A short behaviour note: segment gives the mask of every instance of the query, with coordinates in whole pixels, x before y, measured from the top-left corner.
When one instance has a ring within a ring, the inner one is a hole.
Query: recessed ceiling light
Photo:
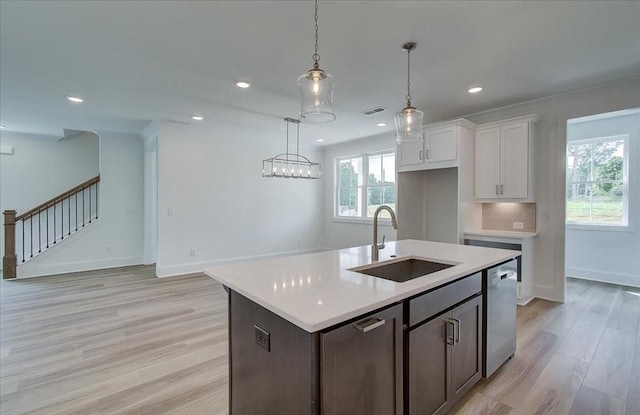
[[[202,121],[204,118],[202,116],[194,115],[193,114],[192,119],[198,121]]]
[[[325,140],[322,138],[318,138],[317,137],[316,142],[322,142]]]
[[[73,103],[83,103],[84,100],[82,98],[74,96],[66,96],[67,100]]]
[[[236,83],[236,86],[243,89],[249,88],[252,85],[248,82],[244,81],[240,81]]]
[[[481,92],[484,89],[481,87],[473,87],[468,90],[469,93],[473,94]]]
[[[378,122],[376,125],[379,127],[385,127],[387,125],[386,122]]]
[[[0,129],[2,129],[6,128],[6,126],[2,124],[0,124]]]

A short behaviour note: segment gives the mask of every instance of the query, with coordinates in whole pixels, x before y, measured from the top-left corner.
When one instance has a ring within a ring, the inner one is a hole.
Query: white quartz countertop
[[[489,230],[485,230],[481,230],[465,231],[463,234],[471,236],[486,236],[506,238],[517,239],[523,239],[534,238],[539,234],[536,232],[525,232],[509,231]]]
[[[411,240],[403,240],[395,242],[387,242],[385,249],[381,250],[379,264],[395,262],[408,258],[416,258],[457,265],[431,274],[400,283],[359,273],[348,269],[371,264],[370,245],[345,249],[210,267],[204,269],[205,273],[226,286],[303,329],[309,332],[315,332],[375,310],[521,255],[518,251]]]

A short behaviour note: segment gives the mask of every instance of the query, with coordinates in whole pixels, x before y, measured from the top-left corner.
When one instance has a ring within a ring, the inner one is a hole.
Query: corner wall
[[[568,141],[625,134],[629,134],[628,154],[629,200],[628,216],[629,226],[618,229],[609,227],[604,228],[590,227],[567,226],[566,235],[566,265],[567,275],[583,278],[640,287],[640,226],[640,113],[572,124],[568,128]]]
[[[6,131],[1,131],[0,136],[0,145],[14,149],[12,154],[0,154],[0,211],[15,209],[18,215],[99,174],[99,137],[94,133],[88,132],[78,136],[63,139],[56,137]],[[0,226],[0,253],[4,254],[4,226]]]
[[[64,240],[64,242],[46,251],[18,267],[18,277],[40,276],[138,264],[142,263],[143,239],[143,144],[141,138],[137,135],[98,131],[100,146],[100,218],[88,227]]]

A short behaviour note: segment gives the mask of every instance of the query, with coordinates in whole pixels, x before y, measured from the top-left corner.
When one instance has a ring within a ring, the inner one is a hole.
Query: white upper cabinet
[[[431,128],[426,129],[424,134],[425,138],[424,161],[427,163],[431,163],[450,160],[456,160],[457,156],[457,126],[450,126],[442,128]]]
[[[459,154],[463,147],[472,149],[475,124],[463,119],[458,119],[453,121],[424,125],[424,143],[416,142],[405,142],[397,146],[398,172],[457,167],[459,162]]]
[[[475,189],[476,199],[481,202],[500,201],[509,200],[535,202],[533,166],[535,126],[539,118],[534,116],[521,117],[494,123],[479,125],[476,131],[475,162]]]

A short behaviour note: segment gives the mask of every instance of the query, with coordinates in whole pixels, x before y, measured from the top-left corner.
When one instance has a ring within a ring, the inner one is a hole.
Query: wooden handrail
[[[16,222],[26,219],[59,203],[63,200],[83,190],[100,181],[100,174],[67,191],[59,195],[24,213],[20,215],[15,217]]]

